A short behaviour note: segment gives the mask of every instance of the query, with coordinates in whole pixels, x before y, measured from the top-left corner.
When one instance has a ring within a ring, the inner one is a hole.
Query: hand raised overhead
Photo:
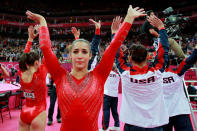
[[[100,29],[101,27],[101,21],[100,20],[97,22],[92,19],[89,19],[89,21],[93,23],[97,29]]]
[[[38,14],[34,13],[33,13],[30,11],[26,11],[27,18],[28,18],[34,21],[38,24],[40,24],[40,26],[47,26],[47,25],[46,21],[44,17]]]
[[[154,15],[147,18],[149,19],[147,19],[150,23],[151,25],[159,29],[163,27],[164,27],[164,25],[162,21],[157,17]]]
[[[77,30],[76,27],[72,27],[71,30],[72,34],[74,35],[75,39],[80,37],[80,29]]]
[[[133,8],[132,5],[129,5],[128,12],[127,10],[127,15],[135,19],[136,18],[143,16],[146,16],[144,9],[142,8],[137,7]]]
[[[35,31],[37,27],[38,26],[33,27],[32,25],[28,27],[28,37],[29,35],[28,41],[33,41],[35,37],[36,38],[37,37],[39,33],[38,34],[38,30],[36,34]]]
[[[118,16],[116,16],[113,20],[111,27],[111,30],[112,34],[116,33],[121,25],[122,19],[122,17]]]

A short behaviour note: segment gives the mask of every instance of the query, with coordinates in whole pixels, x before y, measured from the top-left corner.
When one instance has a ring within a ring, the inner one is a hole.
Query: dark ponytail
[[[32,66],[33,66],[35,61],[40,59],[39,53],[34,51],[32,51],[28,53],[23,53],[21,57],[20,58],[19,63],[19,67],[21,71],[26,71],[27,70],[27,66],[25,65]]]

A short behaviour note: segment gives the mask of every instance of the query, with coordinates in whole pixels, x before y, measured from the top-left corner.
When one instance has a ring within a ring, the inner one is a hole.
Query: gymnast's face
[[[72,61],[73,69],[81,70],[89,68],[88,67],[88,63],[91,58],[90,48],[87,43],[80,41],[76,43],[75,43],[71,50],[71,52],[70,56]]]

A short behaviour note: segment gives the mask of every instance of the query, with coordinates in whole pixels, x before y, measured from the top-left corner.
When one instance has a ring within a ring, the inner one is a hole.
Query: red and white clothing
[[[113,71],[111,71],[105,83],[104,88],[104,94],[112,97],[118,97],[118,90],[120,79],[120,78],[119,74]]]
[[[168,49],[169,51],[168,37],[165,29],[161,29],[159,32],[160,35],[159,46],[155,60],[152,66],[147,65],[142,68],[128,64],[126,61],[126,59],[121,50],[119,50],[116,56],[116,64],[120,73],[122,84],[122,102],[120,112],[120,120],[123,122],[128,124],[145,128],[152,128],[161,126],[167,124],[169,120],[167,109],[164,102],[163,91],[162,77],[162,73],[164,70],[168,60]]]
[[[91,71],[95,68],[98,63],[98,56],[97,56],[99,51],[100,39],[100,29],[96,29],[95,34],[91,43],[91,47],[92,55],[91,59],[89,61],[88,66],[88,70]]]
[[[169,69],[167,69],[163,74],[163,78],[164,96],[165,102],[168,109],[168,112],[170,117],[175,116],[181,114],[190,114],[190,110],[187,98],[186,98],[183,85],[183,81],[184,75],[183,76],[179,76],[173,71]]]
[[[197,59],[197,49],[195,49],[191,55],[182,62],[176,70],[173,70],[169,68],[167,68],[163,74],[163,79],[164,93],[164,97],[166,105],[168,109],[168,112],[170,117],[183,114],[191,114],[189,104],[185,94],[183,83],[184,73],[191,67],[194,65]]]
[[[24,123],[31,124],[32,120],[37,117],[40,113],[46,110],[46,95],[47,97],[46,81],[47,69],[45,65],[43,63],[33,75],[32,80],[31,82],[27,83],[23,81],[22,76],[23,72],[21,71],[19,71],[19,75],[20,79],[21,89],[24,93],[24,97],[26,98],[26,103],[23,107],[20,116],[20,118]],[[32,42],[28,41],[25,48],[24,53],[26,53],[30,52]]]
[[[100,109],[103,99],[104,84],[112,68],[116,53],[126,36],[129,31],[131,24],[125,22],[123,23],[114,39],[111,43],[109,47],[105,52],[99,64],[91,71],[85,76],[82,79],[78,80],[68,72],[59,65],[56,55],[52,52],[51,48],[51,44],[49,36],[48,28],[43,26],[40,29],[39,35],[40,39],[40,47],[43,52],[48,70],[54,80],[56,84],[56,88],[62,119],[61,131],[78,131],[82,130],[89,131],[98,131],[98,117]]]

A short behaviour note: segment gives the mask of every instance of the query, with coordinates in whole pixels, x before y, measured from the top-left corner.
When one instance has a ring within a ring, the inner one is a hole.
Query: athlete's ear
[[[39,60],[37,60],[34,62],[34,66],[39,66]]]

